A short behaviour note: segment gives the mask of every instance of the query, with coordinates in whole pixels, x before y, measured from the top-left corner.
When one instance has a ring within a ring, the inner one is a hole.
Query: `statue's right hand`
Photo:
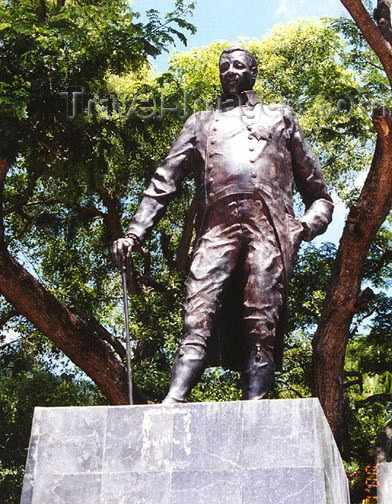
[[[138,241],[136,237],[130,236],[129,237],[121,238],[113,242],[112,251],[113,257],[119,267],[121,267],[130,257],[132,253],[138,246]]]

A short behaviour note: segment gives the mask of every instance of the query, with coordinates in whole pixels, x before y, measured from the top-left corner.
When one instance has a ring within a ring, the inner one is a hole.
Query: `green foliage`
[[[201,381],[196,385],[192,391],[190,398],[191,401],[200,402],[205,401],[207,396],[209,401],[235,401],[240,400],[241,394],[241,386],[239,373],[219,368],[209,368],[204,373]]]
[[[294,273],[291,282],[289,292],[289,301],[295,316],[289,319],[289,331],[306,331],[309,335],[313,333],[321,312],[326,290],[330,279],[331,268],[336,254],[336,246],[330,243],[325,243],[319,247],[309,244],[306,248],[301,251],[294,268]]]

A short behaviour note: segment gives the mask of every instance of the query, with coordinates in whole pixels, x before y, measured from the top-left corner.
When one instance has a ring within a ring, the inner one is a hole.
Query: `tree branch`
[[[19,315],[17,311],[13,309],[11,309],[1,317],[0,318],[0,328],[1,330],[2,326],[6,324],[9,320],[18,315]]]
[[[33,193],[38,179],[40,174],[36,173],[35,173],[33,177],[29,180],[28,184],[23,194],[18,198],[18,202],[4,211],[4,215],[8,215],[16,211],[20,211],[27,203],[30,197]]]
[[[105,223],[107,227],[111,242],[116,240],[123,236],[123,232],[120,219],[120,206],[119,201],[117,197],[112,190],[105,188],[101,188],[98,192],[103,202],[107,209],[107,213],[103,214]]]
[[[166,293],[168,289],[167,284],[162,283],[157,281],[151,277],[150,276],[142,275],[139,279],[142,284],[149,287],[153,287],[156,290],[163,293]]]
[[[121,360],[125,362],[126,356],[126,351],[122,343],[114,336],[108,331],[92,316],[87,314],[82,310],[74,305],[68,306],[80,319],[84,321],[91,330],[91,331],[96,333],[101,339],[109,343],[115,352],[120,356]]]
[[[344,387],[348,388],[354,385],[359,385],[361,394],[363,390],[363,377],[362,373],[355,371],[346,371],[345,374],[347,376],[352,376],[358,378],[355,380],[353,380],[349,382],[345,382]]]
[[[392,249],[386,249],[386,250],[378,247],[378,249],[381,253],[380,257],[375,261],[370,262],[366,267],[366,271],[367,275],[372,274],[370,275],[375,274],[381,271],[383,267],[389,264],[392,260]]]
[[[391,15],[390,10],[391,0],[378,0],[378,4],[377,7],[374,11],[374,17],[376,21],[380,31],[385,39],[392,45]]]
[[[109,235],[109,239],[111,243],[123,236],[123,231],[120,218],[120,203],[118,197],[114,194],[113,190],[103,187],[98,192],[103,202],[107,209],[107,213],[103,214],[103,218]],[[140,285],[139,287],[136,271],[131,257],[128,262],[127,275],[127,285],[128,291],[132,294],[137,294],[140,290]]]
[[[17,338],[4,344],[0,345],[0,351],[3,352],[6,348],[10,347],[14,344],[18,342],[18,340]]]
[[[370,312],[365,313],[362,317],[359,318],[354,326],[351,330],[349,335],[351,339],[352,338],[354,337],[357,331],[360,326],[366,319],[366,318],[370,317],[376,312],[376,308],[374,308],[369,311]]]
[[[160,234],[160,243],[162,250],[163,256],[170,271],[173,271],[175,268],[175,261],[173,255],[173,254],[170,249],[170,236],[164,231],[163,230]]]
[[[38,13],[41,20],[44,21],[47,19],[47,9],[45,0],[40,0],[40,8],[39,13]]]
[[[361,407],[367,404],[371,404],[377,402],[381,402],[383,403],[392,401],[392,394],[390,393],[379,393],[381,394],[376,394],[369,396],[366,398],[361,400],[355,401],[355,406],[356,408]]]
[[[365,7],[363,5],[361,0],[341,0],[342,3],[351,15],[369,44],[379,58],[384,68],[391,85],[392,85],[392,60],[391,55],[392,47],[389,41],[384,36],[377,25],[374,23]]]
[[[389,250],[384,250],[377,264],[377,266],[376,271],[377,271],[381,270],[383,266],[392,262],[392,249],[387,249]]]
[[[0,245],[5,243],[4,242],[4,189],[4,185],[5,181],[9,168],[9,164],[6,159],[0,157]]]
[[[313,393],[319,398],[332,429],[339,442],[339,437],[343,419],[343,385],[344,359],[349,330],[353,317],[368,296],[359,294],[366,257],[378,230],[387,216],[392,205],[392,145],[391,118],[388,110],[384,107],[375,111],[373,118],[374,126],[378,133],[375,151],[370,170],[356,205],[351,211],[345,225],[332,271],[331,279],[317,330],[313,340]]]
[[[284,379],[279,378],[275,380],[277,381],[276,382],[283,384],[284,387],[291,391],[295,393],[296,396],[300,398],[304,398],[303,394],[298,391],[293,387],[287,383]]]

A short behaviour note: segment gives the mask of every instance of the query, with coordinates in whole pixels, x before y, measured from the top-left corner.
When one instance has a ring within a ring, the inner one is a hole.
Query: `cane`
[[[132,369],[131,366],[131,346],[129,326],[128,303],[127,280],[127,270],[126,259],[123,259],[121,266],[121,272],[123,293],[124,313],[124,320],[126,340],[126,346],[127,368],[128,391],[129,395],[129,404],[132,405],[133,403]]]

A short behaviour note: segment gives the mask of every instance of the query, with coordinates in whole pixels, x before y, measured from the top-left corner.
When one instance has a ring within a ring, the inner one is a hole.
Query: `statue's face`
[[[250,67],[247,61],[246,54],[242,51],[238,50],[231,53],[224,53],[219,62],[220,78],[221,84],[224,92],[231,94],[238,94],[243,91],[252,89],[255,81],[256,73],[255,68]]]

